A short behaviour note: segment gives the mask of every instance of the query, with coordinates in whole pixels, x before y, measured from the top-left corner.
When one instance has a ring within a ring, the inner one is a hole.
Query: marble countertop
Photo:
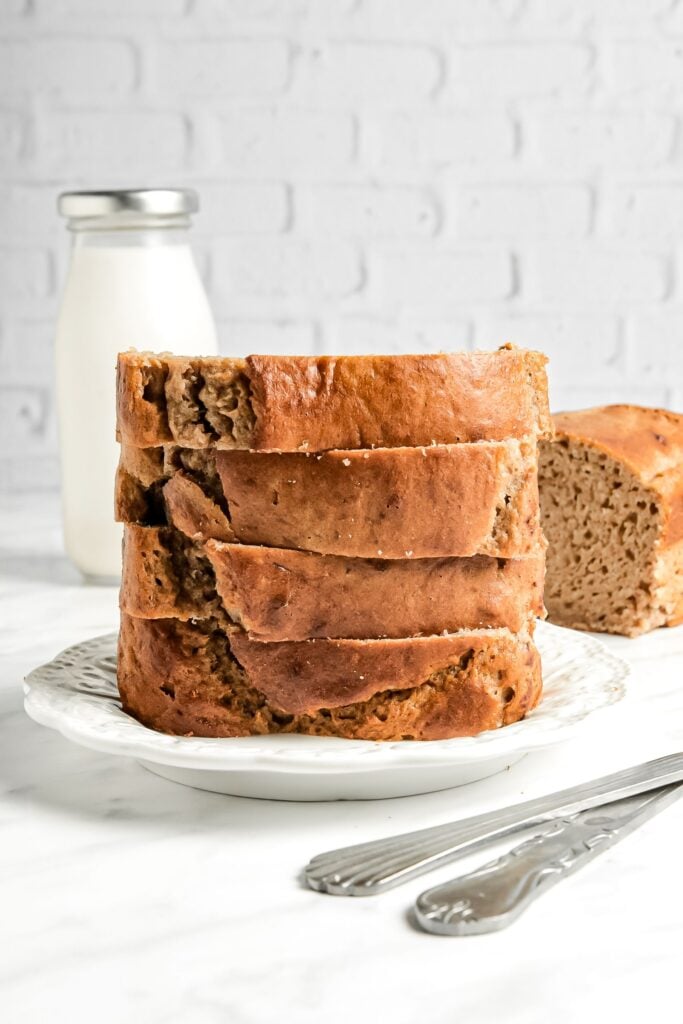
[[[375,899],[341,899],[304,890],[298,872],[314,852],[440,822],[518,801],[683,747],[683,627],[632,640],[608,637],[607,643],[634,668],[628,697],[558,749],[529,756],[508,772],[462,789],[411,798],[374,802],[302,804],[247,800],[186,789],[151,775],[133,762],[81,749],[25,717],[20,681],[27,671],[78,640],[116,628],[115,589],[84,586],[62,553],[57,503],[42,496],[4,498],[0,506],[0,904],[2,1020],[10,1024],[121,1022],[135,1024],[240,1024],[372,1021],[489,1024],[569,1024],[616,1019],[678,1020],[680,954],[683,947],[683,887],[680,877],[683,800],[536,903],[513,927],[498,934],[468,938],[433,937],[415,930],[406,911],[420,890],[457,873],[452,866]],[[461,861],[463,871],[481,861],[481,856]]]

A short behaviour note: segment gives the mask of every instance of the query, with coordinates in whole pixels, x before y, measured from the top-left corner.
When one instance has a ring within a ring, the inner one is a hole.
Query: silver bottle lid
[[[192,189],[182,188],[169,189],[155,188],[99,191],[64,192],[58,196],[58,212],[67,218],[87,218],[106,217],[121,213],[176,217],[197,212],[199,205],[198,193]]]

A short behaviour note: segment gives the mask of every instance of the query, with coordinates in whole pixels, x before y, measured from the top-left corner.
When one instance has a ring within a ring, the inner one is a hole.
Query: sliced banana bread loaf
[[[576,628],[624,634],[634,636],[663,625],[673,625],[683,621],[683,416],[666,411],[627,405],[616,405],[556,415],[556,441],[541,444],[539,475],[544,531],[548,540],[545,600],[551,620]]]
[[[388,356],[249,356],[246,360],[225,358],[196,359],[132,352],[119,355],[117,412],[119,440],[136,447],[147,448],[175,442],[187,448],[237,448],[267,451],[309,451],[423,445],[549,434],[551,424],[547,402],[546,358],[542,354],[506,347],[496,352]]]
[[[506,627],[513,631],[533,629],[534,616],[543,614],[544,552],[526,559],[506,560],[491,557],[387,560],[352,558],[212,541],[194,542],[174,528],[125,525],[124,536],[123,576],[120,601],[123,612],[146,618],[216,618],[222,610],[229,621],[241,625],[253,639],[268,641],[302,640],[313,638],[355,638],[406,637],[481,628]]]
[[[535,706],[542,692],[538,653],[528,637],[514,635],[503,629],[406,640],[344,640],[281,644],[259,644],[207,622],[193,623],[174,619],[152,620],[123,615],[119,643],[118,680],[124,710],[149,727],[177,735],[230,736],[291,732],[374,740],[437,739],[470,735],[517,721]]]
[[[508,558],[536,555],[543,546],[538,501],[536,444],[531,441],[509,441],[356,451],[333,451],[313,456],[301,453],[193,452],[189,464],[186,449],[171,449],[165,459],[150,458],[146,464],[160,466],[158,479],[146,487],[135,479],[130,450],[124,447],[117,489],[117,519],[156,526],[168,521],[195,539],[238,540],[243,543],[368,558],[396,558],[486,555]]]

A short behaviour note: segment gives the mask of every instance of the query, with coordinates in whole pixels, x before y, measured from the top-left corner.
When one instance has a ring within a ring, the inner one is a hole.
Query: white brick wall
[[[556,408],[623,399],[683,406],[683,0],[0,0],[0,490],[58,486],[52,381],[52,339],[58,299],[68,259],[68,238],[55,210],[55,195],[64,188],[179,183],[197,186],[204,200],[194,239],[226,351],[364,352],[495,346],[506,340],[543,349],[551,356],[551,392]]]

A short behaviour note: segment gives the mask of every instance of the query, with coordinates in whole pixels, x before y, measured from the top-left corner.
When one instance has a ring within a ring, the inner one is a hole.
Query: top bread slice
[[[549,542],[545,598],[550,618],[569,626],[634,636],[662,625],[673,625],[683,621],[683,416],[665,410],[626,405],[615,405],[556,415],[556,440],[540,446],[539,480],[543,527]]]
[[[117,376],[117,434],[123,443],[142,449],[173,443],[189,449],[211,448],[285,452],[398,447],[529,437],[549,436],[552,429],[547,400],[546,357],[540,353],[506,346],[497,351],[386,356],[322,356],[308,357],[251,355],[245,359],[179,357],[131,351],[119,354]]]

